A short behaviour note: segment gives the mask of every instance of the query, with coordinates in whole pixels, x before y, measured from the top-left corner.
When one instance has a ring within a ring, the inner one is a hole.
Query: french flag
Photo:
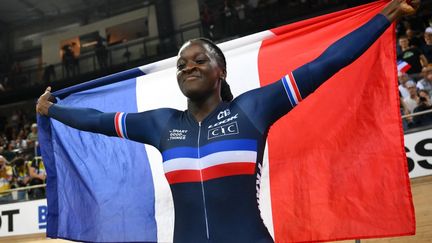
[[[363,24],[380,12],[387,1],[380,1],[273,29],[220,44],[227,58],[228,81],[235,97],[247,91],[282,79],[291,104],[296,106],[290,113],[274,124],[270,130],[259,180],[260,207],[263,219],[276,242],[307,242],[409,235],[415,233],[415,222],[399,112],[393,26],[365,53],[356,61],[335,75],[304,101],[299,94],[292,71],[320,55],[329,45]],[[39,117],[40,140],[44,162],[47,170],[48,218],[47,233],[48,237],[94,242],[172,242],[174,221],[173,204],[168,182],[185,179],[177,172],[187,167],[181,159],[170,156],[169,151],[162,155],[153,147],[124,139],[78,131],[46,117]],[[59,105],[94,108],[106,112],[119,112],[116,117],[116,131],[125,137],[124,114],[166,107],[186,110],[186,99],[181,93],[176,83],[175,57],[147,65],[56,92]],[[252,146],[242,157],[246,171],[255,156]],[[211,167],[211,163],[193,170],[205,170]],[[221,154],[231,152],[219,147]]]
[[[408,63],[404,61],[400,60],[397,63],[397,68],[399,72],[401,72],[406,73],[411,67],[412,66]]]

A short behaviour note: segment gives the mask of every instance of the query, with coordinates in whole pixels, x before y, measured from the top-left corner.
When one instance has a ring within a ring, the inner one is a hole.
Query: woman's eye
[[[203,64],[207,61],[203,59],[199,59],[195,61],[197,64]]]
[[[178,70],[181,70],[185,68],[185,64],[178,64],[177,67]]]

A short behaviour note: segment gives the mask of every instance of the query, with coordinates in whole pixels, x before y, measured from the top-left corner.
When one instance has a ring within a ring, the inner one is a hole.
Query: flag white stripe
[[[198,159],[196,158],[178,158],[165,161],[163,165],[165,173],[180,170],[200,170],[208,168],[212,166],[231,163],[255,163],[256,159],[257,153],[253,151],[226,151],[214,153]]]
[[[137,102],[138,112],[166,107],[182,110],[187,109],[187,103],[185,98],[179,89],[176,78],[176,56],[156,63],[139,67],[146,74],[137,78],[136,96]],[[265,39],[275,36],[271,31],[266,31],[231,41],[220,45],[227,59],[228,83],[230,84],[233,95],[237,96],[249,90],[260,87],[258,67],[258,53],[263,39]],[[158,238],[158,242],[172,242],[173,238],[174,216],[174,210],[172,198],[168,183],[164,175],[161,156],[157,150],[150,146],[146,145],[147,152],[151,166],[155,192],[156,201],[155,208]],[[265,210],[266,218],[271,217],[271,210]],[[273,226],[267,225],[271,233],[273,232]],[[241,69],[238,67],[247,67],[247,70]],[[155,90],[154,87],[160,87],[160,90]]]

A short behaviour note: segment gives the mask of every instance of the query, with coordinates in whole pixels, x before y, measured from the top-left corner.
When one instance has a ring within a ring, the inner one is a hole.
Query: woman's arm
[[[57,120],[69,126],[80,130],[104,134],[110,136],[116,136],[116,132],[114,122],[115,113],[104,113],[100,111],[94,109],[86,108],[80,108],[68,107],[60,105],[55,104],[52,102],[53,98],[51,94],[51,89],[52,88],[48,87],[45,92],[38,100],[36,108],[36,111],[42,115],[48,116]]]
[[[311,62],[300,67],[293,72],[293,75],[302,99],[313,92],[323,83],[343,68],[349,65],[364,53],[382,34],[390,25],[392,21],[396,20],[402,17],[413,13],[419,7],[420,0],[413,0],[409,6],[405,0],[393,0],[376,16],[362,26],[337,41],[330,46],[317,58]]]
[[[327,48],[321,55],[314,60],[298,68],[284,77],[278,82],[248,92],[236,98],[236,102],[240,105],[245,112],[254,118],[257,128],[261,131],[265,131],[271,124],[291,110],[299,102],[317,89],[323,83],[340,70],[354,61],[364,53],[382,34],[391,24],[391,22],[396,20],[403,16],[411,14],[418,8],[420,1],[414,0],[408,5],[405,0],[392,0],[380,13],[365,24],[347,35],[338,40]],[[287,105],[286,96],[290,102]],[[282,97],[279,99],[274,97]],[[283,93],[287,95],[280,95]]]
[[[150,144],[158,148],[161,133],[165,125],[176,111],[173,109],[159,109],[138,113],[133,113],[115,112],[105,113],[94,109],[86,108],[78,108],[54,104],[52,101],[51,89],[49,86],[43,95],[37,101],[36,111],[42,115],[45,115],[55,119],[71,127],[81,130],[129,139],[143,143]]]

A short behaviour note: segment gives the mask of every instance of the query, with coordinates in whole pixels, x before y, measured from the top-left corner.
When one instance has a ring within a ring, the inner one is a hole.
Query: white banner
[[[0,205],[0,237],[13,236],[31,234],[40,233],[44,233],[46,228],[47,214],[47,203],[46,198],[42,200],[37,200],[25,202],[6,204]]]
[[[404,135],[405,141],[405,149],[407,157],[409,174],[410,178],[420,177],[421,176],[432,175],[432,129],[422,131],[408,134]]]

